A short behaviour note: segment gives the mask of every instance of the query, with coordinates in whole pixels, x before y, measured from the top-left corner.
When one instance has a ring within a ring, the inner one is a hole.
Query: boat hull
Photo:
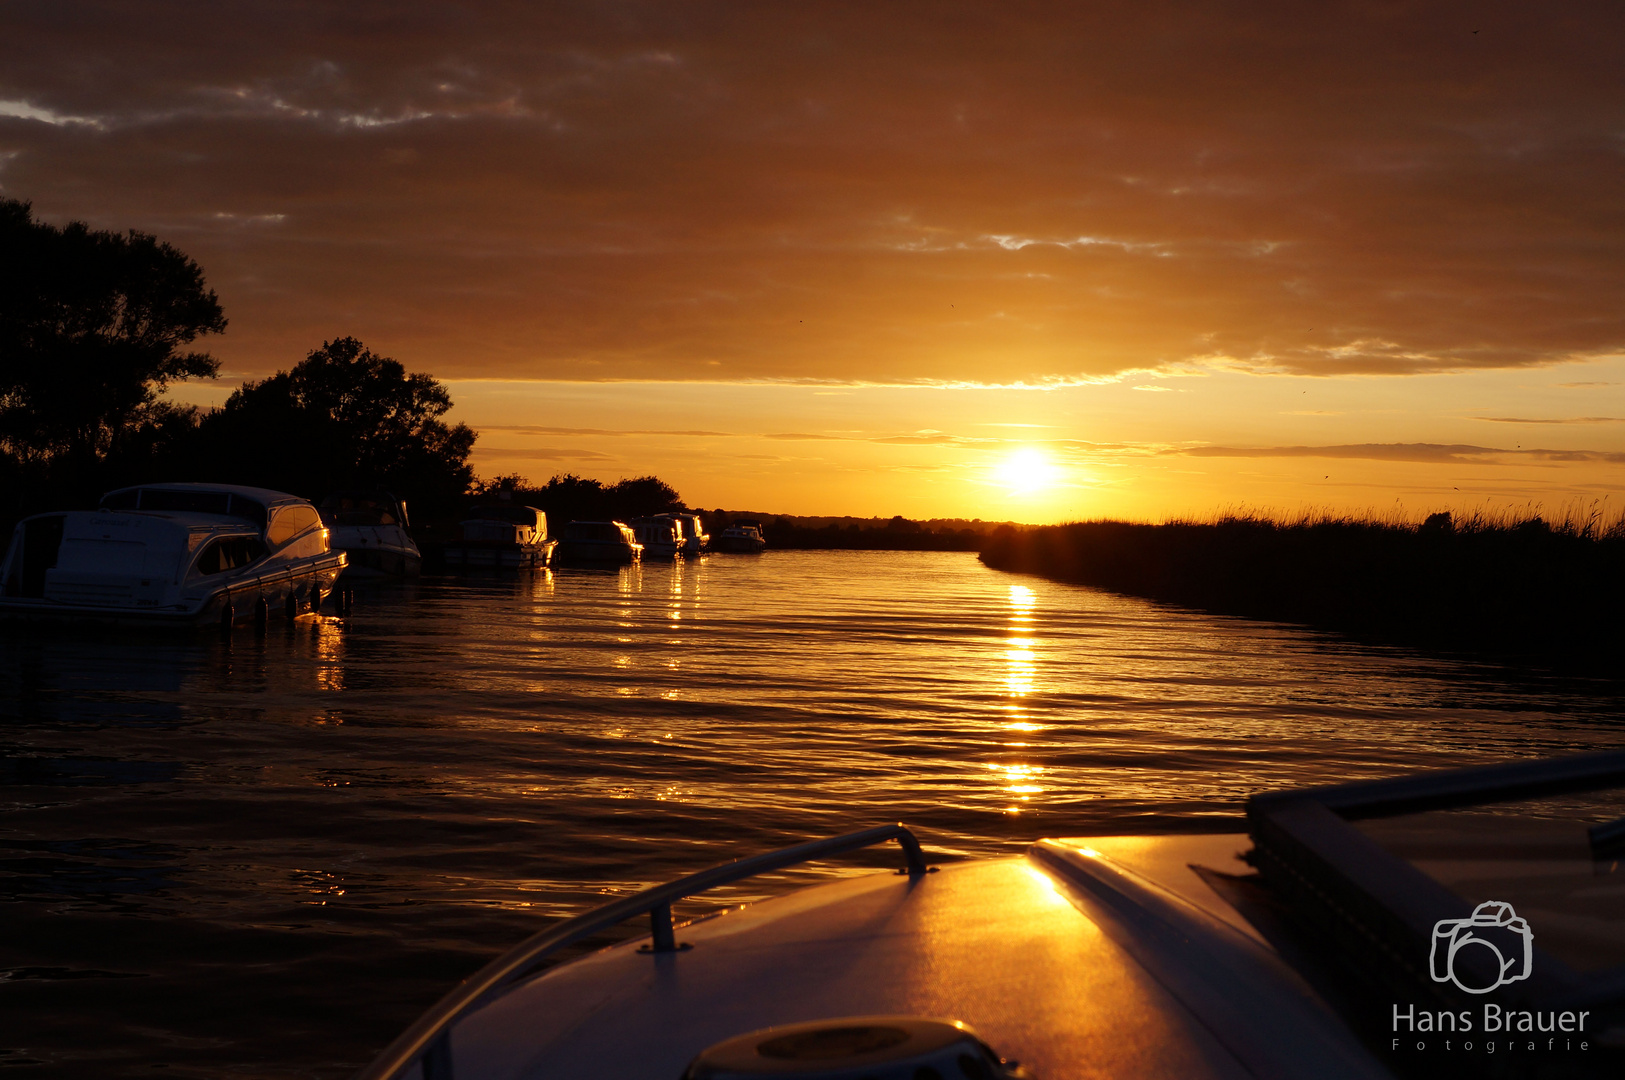
[[[750,554],[758,554],[765,550],[766,544],[762,541],[753,541],[747,538],[722,536],[712,538],[710,551],[725,553]]]
[[[576,566],[608,566],[627,565],[638,561],[642,553],[627,546],[586,541],[561,541],[556,561],[561,565]]]
[[[417,576],[422,570],[422,556],[417,546],[404,529],[396,525],[358,526],[339,525],[331,529],[330,546],[346,553],[348,560],[344,575],[347,580]]]
[[[0,621],[15,622],[187,628],[233,623],[311,613],[315,609],[312,600],[330,595],[348,560],[342,552],[333,552],[221,583],[198,600],[165,607],[132,607],[124,605],[67,602],[33,597],[0,597]]]
[[[549,540],[538,544],[526,544],[472,541],[452,541],[443,548],[443,560],[449,568],[541,569],[550,566],[554,560],[557,542]]]

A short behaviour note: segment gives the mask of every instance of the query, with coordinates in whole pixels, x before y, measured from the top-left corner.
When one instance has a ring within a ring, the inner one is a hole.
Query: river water
[[[771,552],[603,572],[440,578],[362,593],[353,614],[219,637],[15,633],[0,640],[0,1055],[11,1076],[345,1077],[460,978],[527,934],[612,896],[740,855],[897,819],[911,824],[937,858],[1012,853],[1037,836],[1232,828],[1248,792],[1625,744],[1618,690],[1364,646],[1298,629],[1180,611],[1084,588],[993,572],[963,553]],[[895,849],[747,883],[690,905],[692,912],[898,859]]]

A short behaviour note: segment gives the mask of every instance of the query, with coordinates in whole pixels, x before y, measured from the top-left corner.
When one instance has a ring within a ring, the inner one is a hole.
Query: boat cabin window
[[[5,595],[35,598],[43,598],[46,573],[57,565],[61,543],[63,539],[65,518],[60,515],[34,517],[24,522],[20,528],[22,548],[20,554],[13,551],[10,562],[10,574],[5,583]]]
[[[330,524],[343,526],[394,525],[407,525],[405,505],[383,496],[337,494],[329,496],[322,501],[320,511],[321,518]]]
[[[134,510],[139,508],[140,489],[113,492],[103,497],[98,504],[100,509],[119,510]]]
[[[264,557],[266,550],[265,546],[259,539],[252,537],[230,537],[214,541],[205,548],[198,558],[197,569],[200,574],[211,575],[246,566]]]
[[[267,540],[272,547],[279,547],[311,528],[320,525],[320,519],[315,509],[308,505],[294,505],[281,508],[276,511],[267,534]]]
[[[542,512],[532,507],[508,505],[485,505],[475,507],[468,512],[464,520],[496,520],[533,528],[541,528]]]
[[[593,541],[619,544],[627,541],[622,527],[614,523],[604,522],[572,522],[564,527],[563,539],[570,541]]]
[[[238,494],[222,491],[151,488],[137,488],[110,493],[100,501],[99,507],[111,510],[141,510],[162,512],[199,513],[240,518],[263,528],[267,519],[267,511],[263,504]]]
[[[344,526],[383,526],[400,524],[395,515],[388,510],[380,507],[341,509],[324,506],[320,512],[323,519],[331,525]]]

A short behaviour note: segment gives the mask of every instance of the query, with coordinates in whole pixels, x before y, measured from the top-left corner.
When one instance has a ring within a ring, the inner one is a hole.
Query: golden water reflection
[[[1001,726],[1007,732],[1030,733],[1044,730],[1030,715],[1028,699],[1038,690],[1038,660],[1035,645],[1037,593],[1027,585],[1011,584],[1008,590],[1002,676],[1005,718]],[[1024,805],[1045,791],[1044,787],[1034,781],[1045,770],[1027,763],[990,763],[988,767],[1000,777],[999,791],[1013,803],[1005,807],[1005,813],[1020,814]],[[1023,751],[1030,747],[1027,742],[1007,742],[1002,745],[1008,750]]]
[[[315,655],[316,665],[316,685],[320,690],[337,692],[345,689],[345,641],[342,619],[318,614],[314,620]]]
[[[1034,590],[1024,585],[1010,585],[1008,595],[1009,610],[1004,655],[1006,663],[1004,678],[1006,695],[1015,698],[1024,698],[1034,692],[1037,661],[1031,638],[1034,632],[1034,611],[1038,602]]]
[[[1329,670],[1345,690],[1361,677],[1382,694],[1393,693],[1389,662],[1314,656],[1315,679],[1293,668],[1307,655],[1286,630],[1224,626],[1194,615],[1175,618],[1133,602],[1036,581],[985,576],[973,566],[910,556],[874,556],[875,567],[787,554],[783,560],[652,563],[641,570],[535,576],[512,593],[539,603],[518,607],[486,578],[435,580],[423,586],[431,603],[412,609],[383,592],[344,622],[312,623],[307,681],[346,694],[300,701],[301,717],[338,727],[392,708],[407,716],[463,725],[492,741],[509,737],[515,798],[530,799],[528,769],[552,770],[557,738],[585,763],[548,789],[588,806],[603,787],[628,787],[650,801],[681,802],[680,791],[702,790],[693,799],[753,816],[791,790],[841,809],[907,800],[941,813],[1105,815],[1112,807],[1173,804],[1197,788],[1208,805],[1231,804],[1256,781],[1253,740],[1319,749],[1342,709],[1317,681]],[[236,673],[219,680],[227,689],[264,684],[269,676],[243,668],[258,654],[239,636]],[[483,757],[458,783],[493,798],[505,792],[510,775],[487,776]],[[677,748],[669,758],[618,745],[649,742],[658,726],[673,727]],[[710,787],[667,787],[663,770],[689,768],[713,778]],[[582,749],[594,738],[616,747],[603,758]],[[1436,728],[1405,713],[1403,718],[1441,745]],[[828,760],[829,768],[808,780],[807,760]],[[392,664],[388,681],[377,675],[381,656]],[[1144,757],[1147,766],[1125,765],[1124,752]],[[743,761],[737,777],[717,767]]]
[[[531,599],[546,600],[554,596],[556,591],[556,578],[554,573],[549,567],[531,571],[529,582]]]

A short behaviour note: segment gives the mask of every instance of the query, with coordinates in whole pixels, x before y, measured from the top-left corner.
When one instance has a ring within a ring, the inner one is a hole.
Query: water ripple
[[[990,572],[962,553],[773,553],[593,574],[450,578],[364,595],[354,615],[222,640],[19,634],[0,641],[0,880],[0,972],[90,972],[92,977],[0,975],[0,1059],[19,1076],[138,1075],[345,1076],[460,976],[548,919],[722,859],[879,822],[904,819],[951,858],[1004,852],[1037,835],[1234,827],[1241,800],[1257,790],[1625,744],[1615,689],[1366,647],[1292,628],[1185,612],[1076,587]],[[743,884],[691,905],[694,911],[896,858],[885,851]]]

